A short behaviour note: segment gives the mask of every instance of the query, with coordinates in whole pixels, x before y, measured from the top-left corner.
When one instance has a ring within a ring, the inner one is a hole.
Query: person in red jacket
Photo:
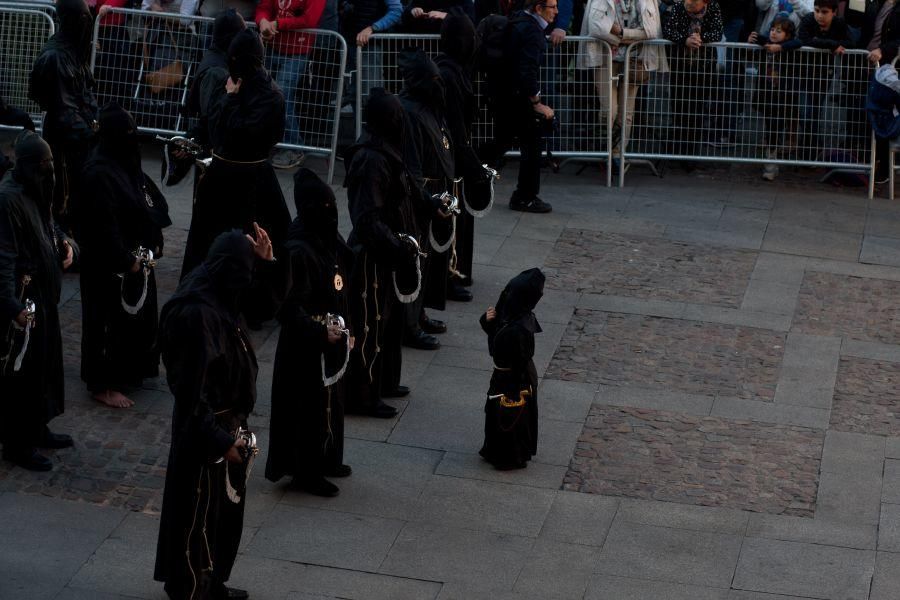
[[[284,94],[286,105],[285,143],[302,144],[296,89],[305,71],[309,54],[315,42],[315,36],[302,30],[318,27],[325,5],[325,0],[260,0],[256,10],[256,21],[262,36],[268,47],[267,58],[267,69]],[[292,150],[279,150],[272,158],[273,166],[280,168],[292,168],[302,163],[302,153]]]

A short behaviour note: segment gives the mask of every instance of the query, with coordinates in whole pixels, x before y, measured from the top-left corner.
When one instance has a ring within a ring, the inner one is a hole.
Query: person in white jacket
[[[627,102],[623,101],[627,87],[620,83],[619,76],[624,73],[627,45],[643,40],[662,37],[660,14],[656,0],[588,0],[581,28],[581,35],[591,37],[599,41],[583,42],[578,57],[578,69],[594,69],[594,80],[604,114],[611,113],[613,120],[613,156],[620,156],[621,122],[619,112],[625,104],[625,139],[630,134],[633,118],[634,107],[639,85],[647,80],[647,71],[668,71],[663,46],[646,45],[639,52],[631,54],[637,58],[632,64],[627,89]],[[612,51],[611,64],[606,46],[601,41],[609,45]],[[608,82],[612,78],[612,95]]]
[[[759,11],[756,26],[756,32],[761,35],[767,35],[776,16],[782,13],[786,15],[794,24],[795,28],[799,29],[800,21],[803,17],[813,12],[813,0],[756,0],[756,5]]]

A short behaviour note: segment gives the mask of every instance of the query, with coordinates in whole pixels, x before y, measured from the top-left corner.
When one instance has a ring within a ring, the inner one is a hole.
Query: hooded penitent
[[[264,70],[263,63],[264,49],[258,34],[253,31],[246,29],[235,35],[228,49],[228,67],[232,81],[243,80],[249,80]]]
[[[238,33],[246,29],[246,24],[242,16],[232,7],[221,12],[216,16],[213,27],[212,40],[212,48],[224,53],[227,52],[232,42]]]
[[[86,61],[90,58],[93,29],[93,20],[87,5],[84,0],[56,0],[56,10],[59,20],[59,31],[56,35],[56,39],[71,48],[81,61]]]
[[[422,103],[431,109],[437,112],[442,110],[445,104],[444,85],[437,66],[421,48],[407,48],[400,51],[398,58],[398,65],[404,84],[402,94]]]
[[[382,88],[374,88],[370,93],[364,112],[365,126],[372,142],[381,143],[397,157],[402,156],[402,142],[405,125],[403,108],[399,100],[395,95],[388,93]]]
[[[137,125],[132,115],[116,102],[110,102],[102,107],[99,114],[99,124],[98,135],[100,152],[117,161],[128,173],[130,177],[139,179],[141,175],[141,164],[140,145]]]
[[[239,311],[239,295],[251,285],[255,259],[250,240],[239,230],[232,230],[218,235],[213,242],[203,263],[184,277],[170,303],[190,298],[204,302],[218,308],[226,310],[233,318],[237,318]]]
[[[522,327],[533,334],[541,331],[540,325],[532,312],[542,297],[545,280],[544,274],[537,267],[522,272],[511,280],[501,293],[496,306],[496,317],[498,329],[510,323],[518,321]],[[492,334],[489,338],[489,348],[493,349],[493,337]]]
[[[335,196],[332,188],[328,185],[312,171],[306,168],[300,168],[294,176],[294,199],[297,217],[296,223],[297,229],[303,233],[303,237],[317,239],[327,245],[334,245],[338,231],[338,215]]]
[[[18,136],[14,147],[15,155],[15,167],[13,171],[13,178],[22,185],[27,195],[33,199],[42,211],[49,210],[52,204],[55,181],[53,158],[50,147],[40,136],[33,132],[27,130]]]
[[[441,37],[439,44],[440,51],[448,56],[465,68],[471,67],[475,57],[477,43],[476,38],[476,30],[470,18],[464,13],[455,9],[450,11],[442,22],[440,33]]]

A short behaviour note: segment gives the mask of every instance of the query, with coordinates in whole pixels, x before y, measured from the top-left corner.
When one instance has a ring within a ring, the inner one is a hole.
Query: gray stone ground
[[[551,215],[521,215],[500,204],[477,227],[474,304],[452,304],[442,316],[451,326],[438,352],[404,351],[404,382],[414,389],[396,421],[348,418],[346,460],[355,470],[336,499],[318,499],[266,482],[258,467],[253,476],[241,552],[231,582],[259,599],[458,600],[498,599],[679,600],[891,599],[900,597],[900,341],[895,293],[900,277],[900,205],[816,183],[814,171],[790,175],[771,185],[758,181],[758,169],[707,168],[690,176],[670,172],[663,179],[632,172],[624,189],[607,189],[596,166],[577,176],[570,165],[560,175],[546,174],[543,195],[556,207]],[[77,379],[77,350],[67,355],[68,411],[53,426],[75,434],[78,447],[53,454],[56,470],[46,477],[0,466],[0,598],[73,599],[164,598],[152,574],[171,399],[161,378],[134,395],[139,405],[125,416],[92,404]],[[544,330],[537,338],[536,364],[542,379],[540,452],[526,471],[500,473],[489,468],[478,458],[490,362],[476,318],[519,269],[538,265],[548,271],[548,290],[537,311]],[[270,376],[277,331],[266,329],[255,336],[262,366],[255,423],[265,446]],[[176,225],[167,234],[176,264],[190,212],[189,185],[169,193]],[[77,321],[77,279],[68,279],[64,316]],[[497,197],[509,197],[514,170],[507,169]],[[78,326],[71,322],[66,339],[77,344]]]

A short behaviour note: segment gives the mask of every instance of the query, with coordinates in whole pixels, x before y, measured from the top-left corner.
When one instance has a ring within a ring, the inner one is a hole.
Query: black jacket
[[[543,62],[546,45],[545,33],[535,17],[523,11],[511,16],[504,42],[504,59],[507,63],[506,75],[507,93],[521,97],[532,97],[540,93],[540,68]]]
[[[846,22],[842,18],[835,16],[830,27],[827,31],[823,31],[816,22],[814,14],[809,14],[801,18],[797,39],[805,46],[833,51],[839,47],[850,48],[852,44],[849,29]]]

